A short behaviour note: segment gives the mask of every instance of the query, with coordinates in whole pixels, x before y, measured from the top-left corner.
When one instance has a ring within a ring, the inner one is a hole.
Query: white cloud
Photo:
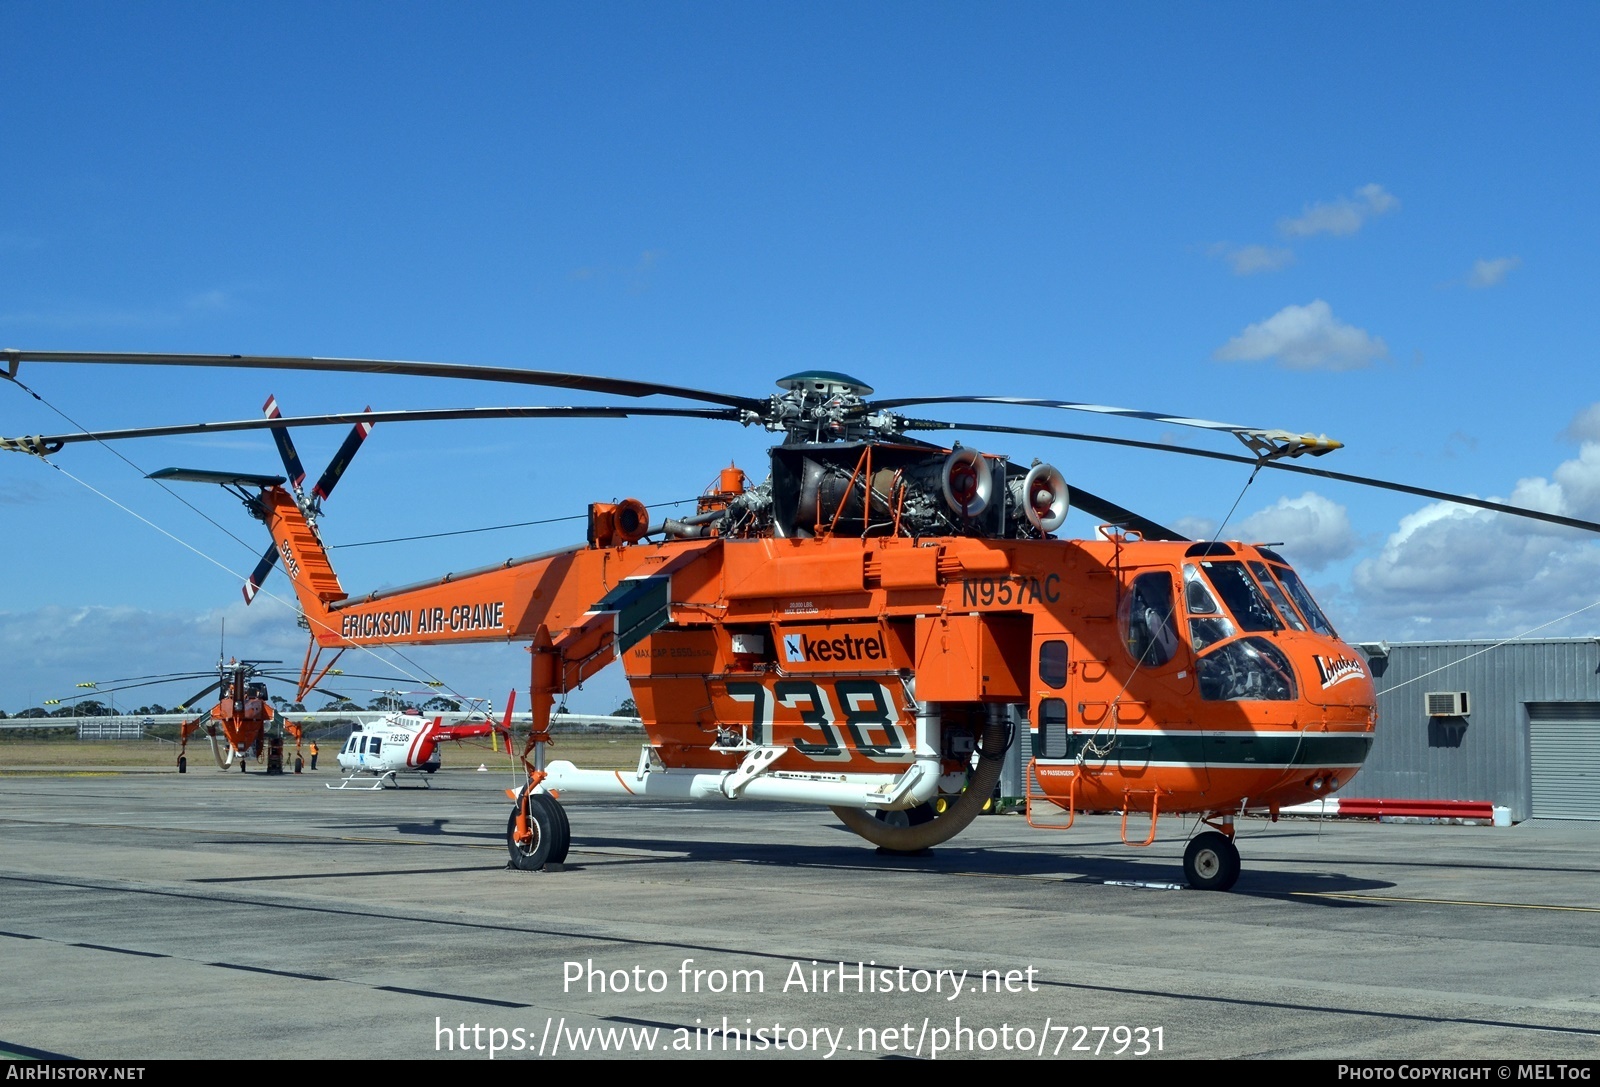
[[[279,659],[298,663],[306,642],[289,608],[263,597],[249,610],[240,603],[224,609],[186,612],[157,612],[126,606],[94,607],[49,606],[30,613],[0,613],[0,655],[8,662],[0,688],[0,707],[12,714],[46,699],[72,697],[78,682],[95,681],[106,687],[108,679],[203,671],[215,665],[224,629],[228,654],[241,657]],[[191,683],[129,690],[134,706],[151,703],[176,704],[200,685]],[[124,695],[118,695],[116,705],[124,706]]]
[[[1518,256],[1476,260],[1467,279],[1468,286],[1481,289],[1495,286],[1502,282],[1509,272],[1520,266],[1521,261]]]
[[[234,306],[234,300],[228,292],[218,289],[214,289],[190,295],[185,301],[185,308],[192,311],[202,311],[217,312],[231,310]]]
[[[41,309],[0,313],[0,325],[34,326],[66,330],[84,328],[160,328],[173,326],[238,309],[237,298],[231,293],[220,288],[195,293],[172,304],[144,309],[132,308],[118,309],[74,303],[60,303]]]
[[[1588,634],[1600,629],[1600,606],[1551,628],[1544,625],[1600,599],[1600,542],[1592,534],[1448,503],[1435,503],[1404,518],[1376,557],[1361,562],[1354,571],[1354,592],[1362,618],[1362,637],[1409,638],[1508,637],[1536,629],[1544,636]],[[1600,518],[1600,443],[1588,442],[1578,457],[1560,464],[1550,476],[1519,479],[1507,503],[1592,520]]]
[[[662,249],[648,249],[642,251],[636,261],[626,266],[602,264],[579,267],[569,272],[569,279],[576,281],[600,281],[621,280],[631,294],[640,294],[649,290],[656,270],[667,255],[667,251]]]
[[[1260,245],[1232,246],[1226,243],[1218,243],[1210,247],[1209,252],[1214,256],[1227,261],[1236,275],[1243,276],[1280,270],[1294,262],[1294,252],[1286,248],[1271,248]]]
[[[32,481],[6,481],[0,481],[0,505],[32,505],[42,502],[42,489]]]
[[[1283,497],[1274,505],[1244,518],[1228,535],[1243,540],[1278,544],[1280,552],[1302,571],[1316,571],[1355,552],[1358,540],[1345,507],[1309,491],[1296,498]]]
[[[219,641],[225,629],[226,641],[220,648],[232,657],[283,661],[283,671],[296,673],[306,648],[306,634],[296,625],[294,608],[263,594],[249,608],[239,601],[220,609],[158,612],[129,606],[99,607],[50,606],[29,612],[0,612],[0,710],[14,714],[52,698],[105,697],[75,688],[78,682],[97,681],[103,689],[114,678],[208,672],[218,661]],[[514,642],[443,646],[410,646],[374,654],[350,650],[339,663],[347,677],[330,679],[325,686],[350,693],[364,704],[373,697],[370,689],[387,686],[420,687],[423,680],[436,677],[464,696],[489,697],[502,707],[510,684],[527,682],[526,646]],[[629,693],[618,663],[564,698],[576,713],[610,713]],[[193,695],[205,680],[136,688],[113,695],[118,710],[153,704],[169,706]],[[271,693],[293,697],[292,682],[272,683]],[[280,572],[269,585],[283,591]],[[323,697],[313,694],[311,704],[320,707]]]
[[[1249,326],[1213,354],[1220,361],[1261,361],[1275,358],[1286,368],[1298,370],[1346,370],[1364,367],[1389,354],[1384,340],[1336,319],[1326,301],[1316,300],[1305,306],[1289,305],[1267,320]]]
[[[1280,232],[1289,237],[1301,237],[1319,234],[1348,235],[1357,232],[1368,219],[1399,208],[1399,200],[1376,183],[1360,187],[1351,197],[1342,197],[1332,201],[1307,205],[1299,217],[1281,219],[1277,225]]]
[[[1167,522],[1171,528],[1186,537],[1193,540],[1208,540],[1213,538],[1218,525],[1216,519],[1190,516]]]
[[[1571,441],[1582,442],[1591,441],[1600,443],[1600,402],[1596,402],[1583,409],[1575,415],[1572,421],[1563,433],[1564,437]]]
[[[1586,442],[1581,448],[1579,457],[1562,463],[1553,473],[1554,481],[1560,488],[1561,506],[1556,512],[1589,520],[1600,520],[1600,443]]]

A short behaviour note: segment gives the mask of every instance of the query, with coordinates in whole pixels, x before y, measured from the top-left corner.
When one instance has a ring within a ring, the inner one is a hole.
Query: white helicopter
[[[428,721],[415,707],[389,711],[376,722],[365,725],[356,724],[348,740],[336,757],[345,775],[337,785],[328,782],[327,788],[340,790],[365,777],[373,778],[372,784],[359,787],[371,790],[400,787],[399,775],[415,776],[427,788],[432,788],[428,778],[441,767],[440,744],[444,741],[457,741],[495,734],[504,736],[509,751],[511,719],[515,696],[514,689],[508,697],[503,722],[497,723],[485,714],[484,718],[446,726],[440,716]]]

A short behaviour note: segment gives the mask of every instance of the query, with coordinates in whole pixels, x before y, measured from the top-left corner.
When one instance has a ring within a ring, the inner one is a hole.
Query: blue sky
[[[1322,433],[1348,443],[1319,465],[1600,519],[1600,393],[1592,365],[1600,11],[1591,5],[1049,4],[61,5],[0,6],[7,86],[0,98],[0,345],[32,349],[292,353],[453,361],[637,377],[760,396],[797,369],[843,369],[889,396],[943,393],[1057,397]],[[181,491],[227,535],[105,449],[74,446],[49,465],[14,454],[0,459],[0,705],[11,713],[91,679],[208,667],[224,622],[230,654],[299,660],[291,609],[266,597],[245,611],[237,586],[267,541],[234,501],[213,488]],[[1223,532],[1282,542],[1350,640],[1596,634],[1600,608],[1545,626],[1600,599],[1600,546],[1591,538],[1359,488],[1264,473],[1246,490],[1247,468],[1040,439],[1004,438],[985,449],[1054,462],[1082,486],[1198,535]],[[378,428],[327,508],[330,544],[582,515],[590,500],[691,498],[730,461],[762,476],[766,435],[696,422],[496,423]],[[0,384],[0,434],[254,417],[269,391],[291,412],[594,400],[410,379],[34,365],[20,376],[46,403]],[[346,588],[366,591],[578,540],[581,520],[408,544],[334,550]],[[431,671],[470,695],[526,683],[526,656],[515,647],[407,652],[395,682]],[[129,443],[118,451],[145,471],[170,465],[275,471],[271,441],[260,436]],[[947,417],[1101,432],[1234,451],[1222,437],[1024,409],[963,408]],[[623,692],[615,676],[574,697],[574,708],[608,711]],[[296,439],[315,472],[343,437],[331,429]]]

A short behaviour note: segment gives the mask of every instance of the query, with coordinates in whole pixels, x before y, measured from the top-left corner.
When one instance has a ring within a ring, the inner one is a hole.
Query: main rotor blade
[[[93,694],[111,694],[151,686],[159,686],[181,681],[188,681],[213,673],[199,672],[179,673],[156,677],[128,677],[124,679],[97,682],[93,690]]]
[[[1096,518],[1102,523],[1137,530],[1144,539],[1183,542],[1189,538],[1083,489],[1075,484],[1068,483],[1070,505]]]
[[[356,423],[314,487],[313,492],[319,499],[325,500],[329,496],[358,450],[373,428],[373,424],[368,421],[361,421]],[[366,410],[370,413],[370,404]]]
[[[451,363],[291,356],[29,351],[0,348],[0,356],[14,377],[20,362],[150,365],[372,373],[473,380],[554,387],[633,397],[664,395],[723,405],[738,409],[764,413],[770,402],[763,398],[752,398],[658,383],[558,372]]]
[[[1141,410],[1049,399],[989,396],[924,396],[875,401],[865,406],[870,411],[922,404],[956,403],[995,404],[1079,411],[1232,433],[1257,453],[1274,457],[1307,455],[1320,456],[1342,447],[1343,443],[1328,438],[1324,435],[1298,434],[1282,430],[1250,427],[1189,417],[1182,417]]]
[[[226,680],[220,678],[177,705],[184,712],[193,708],[193,703],[224,686]]]
[[[285,467],[290,485],[297,493],[302,486],[306,473],[302,463],[294,446],[288,429],[274,426],[271,432]],[[272,420],[280,419],[282,414],[274,394],[269,396],[263,407],[265,417]]]
[[[742,422],[741,414],[735,410],[553,406],[512,406],[462,409],[436,409],[338,413],[310,416],[255,419],[15,438],[0,437],[0,449],[47,455],[58,451],[66,444],[90,441],[104,441],[352,423],[382,423],[511,418],[564,419],[652,417],[689,418]]]
[[[1244,456],[1136,440],[1051,430],[968,423],[948,423],[924,429],[951,429],[1042,437],[1116,445],[1250,465],[1261,463],[1263,467],[1410,494],[1431,499],[1464,505],[1523,518],[1537,520],[1600,534],[1600,523],[1490,501],[1467,496],[1367,477],[1269,460],[1263,462]]]

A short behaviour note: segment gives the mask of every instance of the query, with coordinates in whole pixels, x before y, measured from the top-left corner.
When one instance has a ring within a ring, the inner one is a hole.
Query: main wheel
[[[520,800],[512,807],[508,823],[507,842],[511,866],[526,871],[542,870],[550,858],[551,849],[557,836],[555,817],[540,795],[527,796],[527,828],[530,836],[527,840],[519,842],[516,837],[518,820],[522,804]]]
[[[1183,863],[1185,875],[1191,887],[1196,889],[1225,891],[1232,887],[1240,874],[1241,863],[1239,853],[1233,841],[1220,832],[1208,831],[1196,836],[1190,841],[1185,851]]]

